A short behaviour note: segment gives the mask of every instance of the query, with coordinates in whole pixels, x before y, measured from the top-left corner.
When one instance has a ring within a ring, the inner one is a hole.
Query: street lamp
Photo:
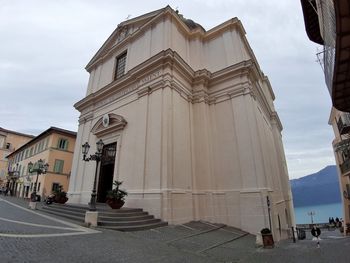
[[[270,201],[269,196],[266,196],[268,210],[269,224],[270,229],[272,232],[271,225],[271,214]]]
[[[314,224],[313,219],[314,214],[315,216],[315,212],[313,211],[311,211],[307,213],[310,217],[311,215],[311,224]]]
[[[15,185],[16,181],[19,177],[19,168],[18,170],[19,165],[20,164],[16,163],[16,167],[11,173],[11,185],[10,194],[11,196],[14,195],[15,191]]]
[[[89,205],[89,210],[92,211],[96,211],[96,183],[98,168],[99,163],[101,159],[102,153],[102,152],[104,145],[103,141],[101,139],[96,143],[97,149],[97,150],[94,155],[90,155],[90,157],[87,157],[88,151],[89,153],[90,146],[88,142],[85,142],[82,146],[83,161],[89,162],[88,161],[92,160],[96,161],[96,165],[95,172],[93,187],[91,195],[91,197]]]
[[[44,161],[41,159],[39,159],[37,163],[37,165],[35,165],[31,162],[29,162],[28,166],[30,174],[31,173],[36,172],[37,174],[36,180],[34,186],[34,190],[31,195],[31,200],[32,202],[36,202],[37,200],[36,196],[37,194],[37,190],[38,178],[40,174],[46,174],[48,170],[49,164],[47,163],[44,164]]]

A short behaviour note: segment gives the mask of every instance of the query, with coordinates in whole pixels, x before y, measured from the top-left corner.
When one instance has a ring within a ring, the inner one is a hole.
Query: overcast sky
[[[237,17],[241,20],[246,31],[248,40],[257,58],[261,68],[269,78],[276,96],[275,106],[284,127],[283,138],[290,178],[297,178],[317,171],[328,165],[335,163],[331,145],[333,133],[328,121],[331,105],[330,97],[325,85],[322,68],[317,62],[316,53],[322,50],[320,46],[309,41],[305,31],[300,1],[262,0],[203,0],[169,1],[154,0],[150,1],[82,0],[51,0],[0,0],[0,127],[20,132],[37,135],[51,126],[77,131],[78,113],[72,105],[84,97],[89,76],[84,68],[89,61],[120,22],[169,5],[185,16],[200,24],[207,30],[233,17]]]

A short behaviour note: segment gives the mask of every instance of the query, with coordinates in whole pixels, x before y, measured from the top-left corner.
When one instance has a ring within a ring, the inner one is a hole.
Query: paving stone
[[[146,231],[132,232],[121,232],[97,228],[98,232],[76,225],[72,225],[70,219],[60,223],[33,213],[28,216],[25,210],[6,204],[0,195],[0,217],[5,219],[8,215],[12,220],[23,221],[27,220],[32,223],[39,224],[43,223],[54,226],[64,226],[74,229],[69,230],[55,229],[19,224],[15,222],[0,221],[0,263],[44,263],[48,262],[53,263],[71,262],[75,263],[134,262],[176,263],[189,262],[199,263],[222,262],[267,262],[272,263],[276,262],[321,263],[326,262],[349,263],[350,238],[342,238],[339,232],[323,231],[321,237],[321,248],[317,248],[308,231],[305,239],[294,244],[290,239],[277,243],[274,249],[255,248],[255,236],[249,235],[224,243],[226,241],[245,233],[232,227],[225,227],[206,233],[202,231],[212,230],[219,226],[200,222],[192,222],[183,226],[169,226]],[[20,236],[28,233],[33,235],[44,234],[54,234],[58,236],[24,238]],[[26,206],[25,202],[13,198],[5,197],[7,201]],[[9,237],[1,236],[7,233],[16,233],[18,237]],[[63,236],[59,234],[64,232],[71,235]]]

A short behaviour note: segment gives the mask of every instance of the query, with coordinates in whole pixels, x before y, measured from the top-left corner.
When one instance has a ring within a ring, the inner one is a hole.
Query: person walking
[[[319,235],[320,237],[321,232],[320,228],[319,228],[315,225],[313,225],[311,232],[312,235],[316,238],[317,242],[317,248],[320,248]]]

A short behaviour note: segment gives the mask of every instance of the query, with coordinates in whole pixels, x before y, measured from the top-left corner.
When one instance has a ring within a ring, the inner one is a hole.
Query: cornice
[[[157,54],[129,71],[121,78],[112,82],[99,90],[91,94],[74,104],[74,107],[79,111],[83,113],[86,109],[90,108],[90,111],[105,104],[116,100],[137,91],[139,96],[146,92],[147,93],[155,89],[155,83],[161,80],[165,82],[161,83],[167,86],[167,75],[172,75],[171,71],[175,70],[179,73],[192,85],[194,71],[175,51],[168,49]]]
[[[89,121],[93,119],[93,113],[91,112],[86,113],[88,114],[82,114],[79,118],[78,123],[79,121],[79,125],[84,124]]]
[[[100,137],[106,134],[113,132],[119,131],[124,129],[127,124],[126,120],[121,116],[116,114],[111,113],[106,115],[109,117],[109,122],[107,126],[106,127],[103,123],[103,118],[99,118],[91,130],[92,133],[97,136]]]
[[[246,33],[240,21],[237,17],[235,17],[233,18],[228,20],[216,26],[203,34],[203,40],[206,41],[207,41],[214,38],[219,35],[229,30],[231,31],[232,30],[237,29],[238,31],[241,35],[245,35]]]
[[[127,45],[144,34],[150,28],[154,27],[155,24],[168,20],[176,24],[179,30],[188,40],[199,39],[203,42],[208,41],[227,31],[230,31],[236,29],[242,36],[243,40],[247,46],[249,52],[256,61],[255,57],[249,45],[244,36],[246,33],[239,19],[235,17],[224,22],[207,31],[199,27],[191,30],[171,7],[167,6],[168,7],[149,13],[154,15],[154,17],[148,16],[149,20],[135,31],[125,36],[124,39],[109,47],[110,44],[117,35],[122,29],[124,27],[131,25],[134,21],[123,22],[117,27],[88,64],[85,69],[90,72],[113,54],[114,55],[117,50],[122,50],[124,51]]]
[[[122,40],[115,44],[110,47],[109,47],[111,43],[118,34],[122,30],[129,27],[129,25],[138,23],[138,22],[149,19],[152,20],[152,16],[155,17],[159,16],[164,10],[168,10],[171,9],[170,6],[166,6],[166,7],[137,17],[126,21],[121,22],[108,38],[104,43],[102,46],[96,53],[86,66],[85,69],[89,72],[97,65],[102,61],[103,61],[106,56],[109,56],[109,53],[117,48],[119,48],[131,39],[131,36],[136,34],[135,33],[139,30],[137,30],[131,34],[126,34]],[[144,24],[147,25],[147,23]]]
[[[270,116],[271,116],[271,122],[274,124],[276,124],[280,132],[281,131],[283,130],[283,127],[279,117],[276,111],[275,111],[273,112],[272,112]]]
[[[204,69],[200,70],[194,71],[192,84],[196,86],[199,85],[209,86],[208,85],[211,78],[211,74],[208,70]]]
[[[183,98],[192,103],[198,103],[215,104],[238,96],[251,95],[256,101],[257,99],[267,116],[272,116],[273,109],[271,109],[267,100],[259,83],[264,80],[254,60],[250,59],[233,65],[212,73],[205,69],[194,71],[174,50],[168,49],[159,53],[130,70],[120,79],[112,82],[94,93],[91,94],[74,105],[76,109],[82,113],[78,123],[84,123],[92,118],[92,112],[96,109],[120,99],[131,94],[136,94],[135,99],[148,95],[159,89],[169,87],[177,91]],[[224,82],[225,88],[215,89],[215,87]],[[236,79],[240,81],[231,81]]]
[[[272,115],[274,111],[275,110],[271,108],[269,103],[262,89],[263,89],[258,80],[254,79],[252,82],[251,86],[254,87],[253,90],[255,97],[259,102],[261,107],[265,114],[271,118]]]
[[[248,75],[251,70],[252,72],[252,68],[255,63],[251,60],[247,60],[235,64],[215,72],[211,74],[211,78],[209,84],[210,87],[226,81],[235,77],[243,76],[244,75]],[[254,69],[255,71],[255,76],[257,75],[256,73],[256,69]]]
[[[216,103],[239,96],[251,94],[253,97],[257,95],[253,92],[252,85],[252,79],[258,78],[255,64],[253,60],[246,60],[248,61],[243,61],[211,74],[212,78],[210,79],[209,86],[209,93],[210,97],[209,99],[210,103]],[[230,83],[225,89],[215,90],[211,90],[217,85],[225,82]],[[239,82],[235,84],[230,84],[233,79],[239,79]]]
[[[269,80],[267,76],[263,75],[263,80],[267,86],[268,90],[270,94],[270,97],[271,95],[273,102],[275,99],[275,95],[272,88]]]

